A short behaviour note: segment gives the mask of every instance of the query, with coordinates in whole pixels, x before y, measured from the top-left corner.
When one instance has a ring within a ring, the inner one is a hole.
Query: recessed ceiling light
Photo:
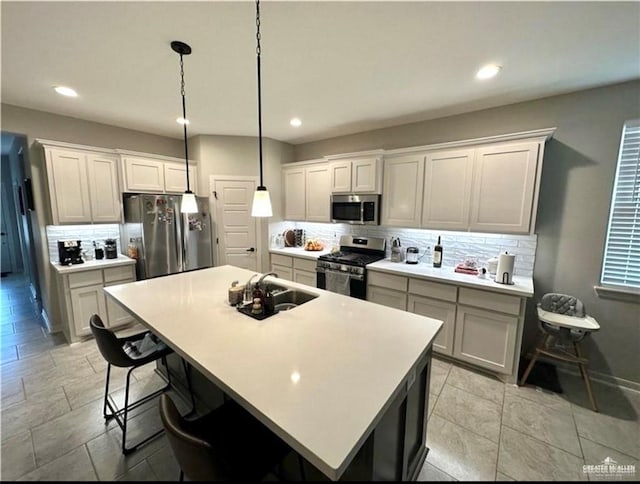
[[[176,119],[176,121],[178,124],[185,125],[183,124],[189,125],[190,123],[188,119],[185,120],[183,117],[180,117]]]
[[[68,87],[62,86],[54,86],[54,90],[59,94],[69,97],[76,97],[78,96],[77,92],[73,89]]]
[[[482,67],[476,74],[476,78],[482,80],[491,78],[497,75],[501,69],[501,66],[494,64],[489,64]]]
[[[292,118],[290,122],[291,126],[297,127],[301,126],[302,122],[299,118]]]

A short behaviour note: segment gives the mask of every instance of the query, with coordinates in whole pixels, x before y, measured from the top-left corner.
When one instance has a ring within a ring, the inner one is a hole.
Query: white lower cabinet
[[[107,319],[107,313],[105,300],[102,284],[70,289],[71,309],[72,321],[76,336],[83,336],[91,334],[89,322],[90,318],[93,314],[98,314],[105,322]]]
[[[280,278],[307,285],[311,287],[317,287],[316,266],[316,261],[314,260],[301,257],[289,256],[285,256],[278,254],[271,254],[271,272],[275,272]]]
[[[456,304],[451,302],[443,301],[426,297],[410,294],[408,297],[408,311],[420,315],[443,321],[443,326],[433,344],[433,351],[450,356],[454,355],[453,354],[455,325],[456,323]]]
[[[453,356],[457,358],[487,369],[506,374],[511,374],[513,369],[519,320],[518,316],[502,314],[481,309],[459,306],[457,313]]]
[[[98,314],[107,328],[114,328],[128,324],[134,320],[132,316],[105,295],[103,287],[135,281],[135,264],[129,265],[81,271],[68,274],[58,273],[59,294],[62,305],[61,309],[63,323],[62,328],[67,340],[71,343],[79,341],[85,337],[91,335],[89,321],[92,314]]]
[[[443,321],[443,326],[433,344],[434,351],[507,376],[507,382],[515,383],[517,379],[517,362],[519,358],[526,297],[506,294],[443,283],[412,277],[406,277],[373,270],[368,270],[367,300],[376,303]]]

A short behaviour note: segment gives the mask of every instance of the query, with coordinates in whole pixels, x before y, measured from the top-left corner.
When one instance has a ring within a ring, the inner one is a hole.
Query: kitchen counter
[[[281,255],[297,257],[309,259],[313,260],[317,260],[319,256],[330,253],[330,249],[325,249],[321,251],[307,251],[302,247],[285,247],[287,248],[275,249],[271,248],[268,252]]]
[[[534,294],[532,278],[517,276],[513,277],[514,285],[508,285],[496,283],[488,274],[486,279],[480,278],[476,275],[472,275],[454,272],[454,267],[447,267],[435,268],[429,264],[421,263],[415,264],[397,263],[386,259],[367,265],[367,269],[394,274],[425,279],[445,283],[450,283],[455,285],[487,290],[512,295],[530,297]]]
[[[66,274],[97,269],[101,269],[120,266],[124,265],[135,264],[136,260],[120,254],[116,259],[106,259],[86,261],[82,264],[64,265],[64,266],[52,261],[50,263],[53,268],[60,274]]]
[[[426,428],[425,412],[410,413],[402,403],[411,392],[412,403],[427,405],[431,345],[442,325],[441,321],[272,277],[266,279],[291,288],[313,293],[318,297],[289,311],[283,311],[260,322],[241,313],[227,303],[227,290],[232,280],[246,281],[254,272],[231,266],[222,266],[104,288],[105,293],[158,335],[180,355],[285,441],[330,479],[353,477],[352,472],[363,472],[361,465],[368,466],[371,478],[380,475],[371,469],[384,467],[381,461],[388,458],[406,469],[410,461],[419,466],[399,473],[415,480],[426,454],[424,435],[419,434],[418,452],[398,461],[396,454],[403,446],[384,446],[385,439],[404,439],[405,425],[398,425],[398,412],[407,412],[407,419],[420,418],[415,428]],[[284,249],[275,253],[299,253],[301,249]],[[393,456],[382,456],[386,452],[393,452]]]

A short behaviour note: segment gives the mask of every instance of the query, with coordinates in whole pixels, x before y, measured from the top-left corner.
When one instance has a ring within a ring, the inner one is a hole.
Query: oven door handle
[[[359,281],[364,281],[364,275],[345,272],[346,271],[342,271],[331,269],[325,269],[325,273],[345,274],[349,277],[350,281],[351,279]]]

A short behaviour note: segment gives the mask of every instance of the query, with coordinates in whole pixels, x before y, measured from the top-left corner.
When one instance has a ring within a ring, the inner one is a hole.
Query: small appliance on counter
[[[82,252],[80,240],[58,240],[57,243],[58,247],[59,263],[63,265],[80,264],[84,263],[81,254]]]
[[[419,249],[416,247],[408,247],[406,251],[406,263],[409,264],[418,264],[419,258]]]
[[[515,259],[515,255],[507,252],[499,255],[495,278],[495,282],[503,284],[512,285],[514,284],[513,280],[513,276]]]
[[[117,244],[115,239],[106,239],[104,245],[104,250],[106,258],[107,259],[116,259],[118,256],[117,248]]]

